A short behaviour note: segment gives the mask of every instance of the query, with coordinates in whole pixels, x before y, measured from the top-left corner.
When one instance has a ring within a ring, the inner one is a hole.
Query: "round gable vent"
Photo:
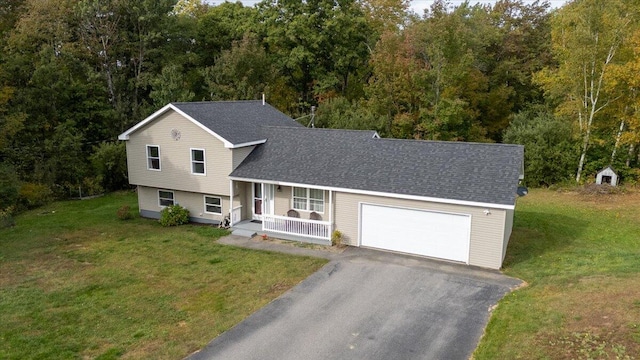
[[[180,131],[176,129],[172,129],[171,131],[171,135],[172,139],[176,140],[177,141],[179,140],[181,136],[181,132]]]

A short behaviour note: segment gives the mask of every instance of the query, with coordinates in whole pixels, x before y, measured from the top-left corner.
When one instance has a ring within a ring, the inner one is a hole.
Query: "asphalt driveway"
[[[496,272],[358,248],[350,248],[341,255],[329,255],[331,262],[301,283],[214,340],[203,349],[191,355],[188,359],[262,359],[307,359],[468,359],[477,345],[489,316],[489,308],[521,282]]]

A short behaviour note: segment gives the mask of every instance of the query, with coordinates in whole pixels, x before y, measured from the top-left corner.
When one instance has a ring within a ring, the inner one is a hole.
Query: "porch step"
[[[234,235],[251,238],[257,234],[255,231],[244,229],[235,229],[232,231],[232,235]]]

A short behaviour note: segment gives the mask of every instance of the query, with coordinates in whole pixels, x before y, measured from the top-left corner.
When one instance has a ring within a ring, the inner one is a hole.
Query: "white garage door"
[[[385,206],[365,204],[361,204],[360,232],[361,245],[364,246],[426,256],[468,263],[470,234],[470,216]]]

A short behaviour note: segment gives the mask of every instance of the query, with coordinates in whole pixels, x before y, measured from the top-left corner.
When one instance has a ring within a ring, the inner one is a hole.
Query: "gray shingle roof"
[[[262,101],[219,101],[215,102],[177,102],[171,104],[231,143],[235,145],[262,140],[266,138],[262,131],[262,126],[301,126],[291,118],[268,104],[263,105]]]
[[[505,205],[514,205],[519,177],[523,161],[524,147],[516,145],[386,139],[372,139],[373,132],[283,127],[278,128],[268,127],[265,131],[268,139],[266,143],[257,147],[232,173],[231,177],[297,183],[311,185],[353,189]]]

